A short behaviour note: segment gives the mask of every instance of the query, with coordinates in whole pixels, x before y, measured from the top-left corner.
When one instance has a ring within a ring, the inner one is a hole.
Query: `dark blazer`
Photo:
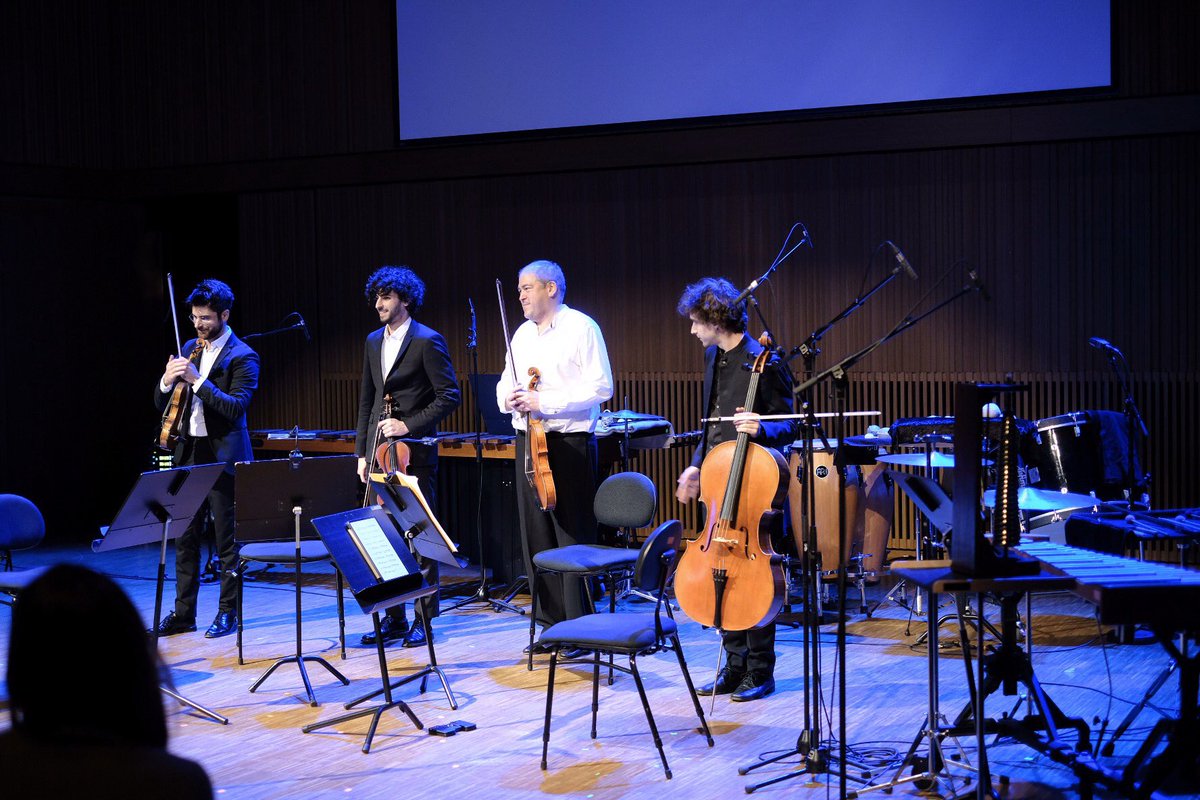
[[[204,406],[204,414],[208,437],[219,462],[226,463],[226,472],[233,474],[234,462],[254,460],[247,428],[247,409],[258,384],[259,370],[259,355],[233,333],[210,370],[207,378],[196,392],[196,397]],[[161,413],[170,402],[170,393],[163,393],[156,384],[155,403]],[[195,348],[195,339],[191,339],[183,346],[183,353],[189,353]],[[175,456],[181,455],[178,447]]]
[[[766,366],[760,379],[753,410],[760,414],[791,414],[793,409],[790,378],[785,377],[776,360],[772,359]],[[796,422],[789,420],[760,421],[760,433],[751,441],[780,450],[795,440]],[[701,412],[706,417],[711,406],[711,396],[718,346],[706,347]],[[748,336],[743,339],[744,348],[735,348],[730,354],[743,354],[750,364],[763,349],[757,341]],[[702,438],[693,455],[692,465],[699,468],[708,450],[708,436],[709,424],[702,424]],[[731,389],[741,398],[748,392],[751,373],[747,370],[738,370],[737,384]],[[733,441],[737,435],[732,423],[722,423],[722,436],[725,441]],[[721,412],[727,416],[732,415],[732,409],[726,409]]]
[[[455,410],[460,402],[460,394],[445,340],[440,334],[414,319],[388,375],[381,374],[381,356],[384,328],[379,329],[366,336],[364,361],[356,441],[356,455],[364,458],[374,439],[375,425],[379,420],[385,394],[391,394],[393,405],[392,417],[406,423],[413,438],[436,435],[437,424]],[[410,444],[413,465],[426,465],[436,463],[437,446]]]

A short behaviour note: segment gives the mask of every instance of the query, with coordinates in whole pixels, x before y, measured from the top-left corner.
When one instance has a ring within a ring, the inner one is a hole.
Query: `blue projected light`
[[[520,2],[397,0],[400,138],[413,139],[593,125],[892,103],[1109,86],[1111,82],[1110,0],[1007,0],[1003,2],[936,0],[856,0],[844,4],[803,0],[608,0],[604,2],[525,0]]]

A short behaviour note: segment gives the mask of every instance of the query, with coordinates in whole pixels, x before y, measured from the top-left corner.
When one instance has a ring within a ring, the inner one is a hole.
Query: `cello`
[[[548,446],[543,421],[533,417],[531,413],[527,412],[522,415],[526,424],[525,473],[526,479],[531,487],[535,491],[540,509],[547,512],[552,511],[556,508],[556,489],[549,463]],[[515,385],[522,385],[516,374],[515,362],[512,355],[501,281],[497,278],[496,285],[508,361]],[[531,366],[528,370],[530,380],[527,387],[529,391],[537,391],[542,376],[537,367]]]
[[[706,507],[705,528],[697,538],[688,542],[677,567],[674,586],[677,601],[690,618],[705,626],[732,631],[761,627],[772,621],[781,609],[786,589],[782,559],[773,551],[769,533],[775,517],[780,516],[788,485],[788,467],[778,451],[751,442],[748,433],[739,432],[735,441],[718,443],[705,457],[700,468],[700,499]],[[753,409],[760,378],[770,355],[766,334],[759,340],[765,349],[755,358],[744,408]]]

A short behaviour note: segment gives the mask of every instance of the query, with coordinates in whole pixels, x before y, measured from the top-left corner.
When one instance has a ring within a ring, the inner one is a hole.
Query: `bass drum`
[[[833,451],[825,450],[821,441],[813,442],[813,462],[808,471],[808,479],[813,480],[813,520],[817,534],[817,547],[820,557],[821,571],[828,573],[838,569],[838,535],[839,525],[838,488],[839,480],[835,465],[836,443],[830,439]],[[860,511],[865,496],[859,466],[851,465],[846,467],[845,503],[848,524],[844,539],[844,552],[849,556],[862,550],[862,531]],[[788,497],[790,524],[798,553],[803,553],[805,536],[801,523],[801,498],[802,486],[799,477],[804,442],[795,442],[789,449],[789,469],[790,475]]]

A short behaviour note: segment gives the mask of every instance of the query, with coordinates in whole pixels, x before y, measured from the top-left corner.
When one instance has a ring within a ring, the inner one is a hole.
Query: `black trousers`
[[[739,631],[730,631],[722,633],[722,641],[729,669],[740,672],[763,672],[772,677],[776,660],[775,646],[776,624],[772,622],[763,627]]]
[[[524,462],[527,440],[525,433],[517,432],[515,458],[517,502],[521,526],[526,575],[533,577],[532,556],[544,550],[575,544],[594,544],[597,540],[597,525],[593,509],[598,459],[595,437],[590,434],[547,434],[549,462],[557,494],[556,509],[551,512],[541,511],[536,492],[526,479]],[[546,575],[538,578],[536,586],[539,624],[548,625],[595,611],[588,604],[584,581],[574,576]]]
[[[227,465],[191,524],[175,542],[176,566],[176,590],[175,615],[184,619],[196,618],[199,585],[201,537],[207,515],[210,510],[214,520],[216,551],[221,564],[220,589],[218,611],[235,611],[237,607],[237,581],[235,573],[239,549],[234,537],[234,477],[231,465]],[[184,443],[180,466],[217,463],[216,456],[207,437],[189,438]]]
[[[409,465],[408,474],[416,478],[420,489],[431,509],[437,510],[436,499],[437,467],[436,462],[431,465]],[[440,613],[440,588],[439,591],[415,601],[415,616],[422,620],[436,618]],[[429,585],[438,586],[440,578],[439,565],[437,561],[416,555],[417,561],[424,579]],[[387,615],[397,622],[407,619],[407,604],[399,604],[386,610]]]

